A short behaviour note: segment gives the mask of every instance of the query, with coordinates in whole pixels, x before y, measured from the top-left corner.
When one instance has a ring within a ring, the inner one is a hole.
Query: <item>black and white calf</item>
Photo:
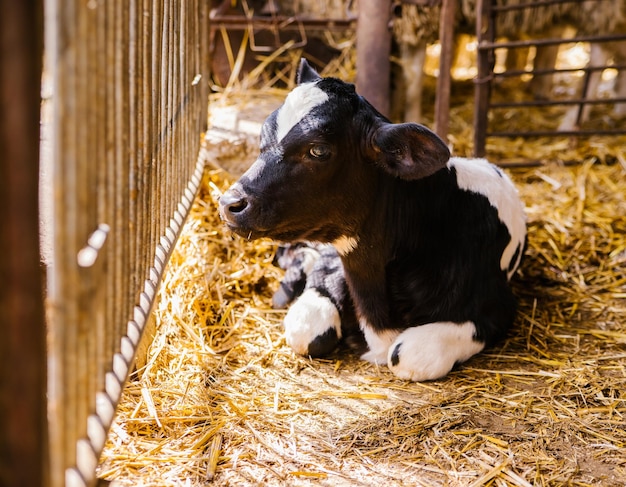
[[[284,242],[309,241],[332,243],[340,254],[348,287],[369,349],[363,359],[388,366],[399,377],[418,381],[438,378],[504,336],[515,318],[515,299],[507,283],[521,262],[526,234],[525,215],[515,187],[503,172],[485,160],[451,157],[447,146],[429,129],[414,123],[392,124],[354,91],[354,86],[334,78],[321,78],[304,60],[299,67],[298,86],[288,95],[283,105],[268,117],[262,128],[259,159],[220,199],[220,215],[233,231],[247,238],[271,237]],[[328,329],[327,323],[319,323],[320,333]]]

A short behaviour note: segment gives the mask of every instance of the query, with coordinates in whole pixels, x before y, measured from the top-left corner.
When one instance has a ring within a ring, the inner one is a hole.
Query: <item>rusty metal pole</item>
[[[435,132],[445,141],[447,141],[449,126],[449,119],[451,88],[451,72],[454,49],[454,26],[455,6],[456,0],[443,0],[441,9],[439,27],[441,50],[439,66],[439,72],[437,80],[437,87],[435,109]]]
[[[42,272],[40,267],[38,198],[40,94],[43,46],[43,0],[0,0],[0,318],[2,334],[0,341],[0,485],[16,487],[47,485],[46,464],[47,441],[46,414],[46,341],[42,289]]]
[[[474,155],[478,157],[484,157],[486,153],[486,139],[492,74],[494,62],[494,53],[493,49],[487,49],[484,44],[491,44],[494,39],[494,33],[493,18],[491,8],[491,0],[478,0],[476,8],[476,28],[478,44],[477,57],[477,77],[475,81],[474,131]]]
[[[360,0],[359,5],[359,14],[357,26],[357,49],[356,66],[357,70],[356,83],[357,91],[363,96],[378,110],[385,116],[389,116],[390,110],[389,94],[390,84],[390,60],[391,32],[389,27],[391,8],[391,0]]]

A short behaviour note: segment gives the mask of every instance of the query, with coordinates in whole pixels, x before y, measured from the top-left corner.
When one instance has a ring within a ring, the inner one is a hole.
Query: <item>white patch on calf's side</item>
[[[468,321],[461,324],[449,322],[436,322],[410,328],[398,335],[395,341],[389,349],[388,364],[393,373],[400,378],[415,381],[434,380],[442,377],[451,371],[455,364],[463,362],[483,350],[485,344],[474,340],[476,328],[473,322]]]
[[[277,118],[276,141],[280,142],[294,126],[298,124],[309,112],[329,99],[328,94],[316,86],[316,83],[303,83],[292,90],[288,95],[284,103],[279,110]]]
[[[360,358],[371,363],[382,365],[387,364],[387,357],[389,348],[400,333],[398,330],[386,330],[379,332],[373,329],[366,320],[362,319],[360,321],[360,327],[368,345],[369,351],[365,353]]]
[[[284,319],[285,337],[288,345],[297,353],[301,355],[307,355],[309,351],[309,346],[317,337],[322,335],[332,328],[336,330],[337,338],[341,338],[341,320],[337,309],[330,299],[320,295],[315,289],[306,289],[303,293],[290,307]]]
[[[500,260],[500,266],[502,270],[507,271],[507,277],[511,278],[521,260],[519,255],[516,264],[509,269],[511,262],[518,248],[520,253],[525,242],[526,230],[526,217],[517,190],[508,176],[501,170],[484,159],[471,159],[452,157],[448,163],[448,167],[455,167],[458,185],[461,189],[484,195],[498,212],[498,217],[507,226],[511,239],[504,250]]]
[[[354,237],[349,237],[344,235],[332,242],[332,244],[340,255],[344,256],[348,254],[358,247],[358,239]]]

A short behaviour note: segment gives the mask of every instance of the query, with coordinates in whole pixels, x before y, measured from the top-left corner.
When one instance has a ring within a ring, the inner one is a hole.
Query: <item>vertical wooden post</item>
[[[482,48],[482,42],[493,42],[494,38],[493,23],[493,18],[491,10],[491,0],[478,0],[476,7],[476,37],[478,41],[477,61],[478,73],[476,77],[474,92],[474,155],[477,157],[484,157],[487,137],[487,116],[489,113],[489,100],[491,88],[491,75],[494,63],[494,54],[493,49],[486,49]]]
[[[391,32],[389,26],[391,7],[391,0],[361,0],[359,4],[359,15],[357,29],[357,54],[356,65],[357,69],[356,86],[359,93],[363,96],[378,110],[385,116],[389,116],[390,108],[389,91]]]
[[[38,486],[47,484],[46,465],[47,439],[46,414],[46,344],[39,242],[39,221],[38,208],[40,99],[43,46],[43,4],[41,0],[0,0],[0,138],[0,315],[2,334],[0,341],[0,485],[16,487]]]
[[[451,87],[451,70],[454,51],[454,26],[455,6],[456,0],[443,0],[442,5],[439,22],[439,30],[441,47],[441,51],[437,84],[435,111],[435,132],[445,141],[447,140],[449,125],[449,118]]]

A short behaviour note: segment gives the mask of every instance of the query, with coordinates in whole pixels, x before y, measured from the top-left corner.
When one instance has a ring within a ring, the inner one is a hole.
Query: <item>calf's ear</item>
[[[445,143],[434,133],[425,127],[415,123],[394,124],[390,123],[385,123],[375,130],[373,141],[373,147],[377,164],[394,176],[406,180],[415,180],[429,176],[444,167],[450,158],[450,152]]]
[[[321,78],[317,72],[310,66],[308,62],[305,58],[301,58],[297,73],[297,83],[300,84],[304,83],[317,81]]]

